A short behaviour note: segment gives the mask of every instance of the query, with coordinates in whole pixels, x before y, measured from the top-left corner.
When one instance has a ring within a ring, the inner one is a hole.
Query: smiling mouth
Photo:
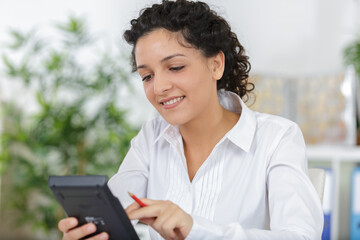
[[[165,106],[173,104],[179,101],[180,101],[186,97],[184,96],[180,97],[178,97],[165,102],[161,102],[161,104]]]

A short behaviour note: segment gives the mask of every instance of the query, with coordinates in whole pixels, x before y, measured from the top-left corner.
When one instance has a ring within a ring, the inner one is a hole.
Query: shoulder
[[[296,127],[297,125],[298,124],[286,118],[279,116],[265,113],[255,112],[256,119],[258,126],[258,128],[276,128],[277,130],[282,129],[290,128],[292,127]]]
[[[257,127],[256,129],[258,141],[262,141],[265,140],[271,142],[276,146],[282,139],[287,138],[297,139],[301,145],[305,145],[302,133],[300,128],[297,123],[283,117],[264,113],[255,112],[256,119],[257,123]]]
[[[264,113],[255,112],[255,114],[257,122],[257,126],[258,130],[263,129],[270,129],[274,128],[275,131],[279,131],[284,130],[290,128],[295,128],[298,126],[297,123],[283,117],[275,115]]]

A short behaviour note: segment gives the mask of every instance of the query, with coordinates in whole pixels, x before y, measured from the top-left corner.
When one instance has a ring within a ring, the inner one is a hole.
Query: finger
[[[77,219],[73,217],[68,217],[70,218],[67,218],[60,220],[58,224],[58,228],[61,232],[65,233],[69,231],[71,229],[77,226],[78,225],[78,221]]]
[[[172,232],[173,230],[172,226],[169,224],[166,223],[170,220],[171,220],[171,218],[174,214],[174,208],[170,206],[165,206],[155,220],[151,226],[156,230],[160,231],[161,232]],[[168,235],[169,234],[165,235],[168,236]],[[171,222],[173,222],[172,220]]]
[[[71,230],[64,235],[67,239],[78,239],[86,237],[86,236],[95,232],[96,232],[96,225],[92,223],[88,223],[76,228]]]
[[[163,207],[159,204],[155,204],[150,206],[144,207],[139,208],[128,213],[128,216],[130,220],[140,219],[145,218],[150,218],[157,217],[162,208]]]
[[[149,218],[157,217],[163,212],[167,209],[171,207],[174,207],[179,208],[174,204],[170,201],[163,201],[146,199],[149,204],[148,206],[144,207],[142,207],[134,211],[130,212],[128,216],[132,220],[136,219]]]
[[[146,198],[140,198],[141,201],[147,205],[152,205],[164,202],[166,201],[158,200],[154,200]]]
[[[141,198],[140,201],[141,201],[147,205],[153,205],[160,202],[164,202],[163,201],[147,199],[148,198]],[[135,201],[133,203],[129,205],[126,209],[126,212],[130,212],[134,210],[135,209],[136,209],[140,208],[140,204]]]
[[[175,224],[174,229],[177,236],[177,238],[182,239],[186,238],[187,236],[190,232],[192,228],[193,224],[193,219],[189,214],[185,212],[180,208],[177,209],[177,210],[171,218],[169,218],[169,224]]]
[[[109,238],[109,237],[108,233],[104,232],[101,233],[96,235],[90,238],[85,239],[87,240],[108,240]]]
[[[164,202],[165,201],[159,200],[154,200],[146,198],[140,198],[139,200],[146,205],[152,205],[160,202]],[[135,201],[132,203],[137,203],[139,206],[140,204]]]
[[[193,224],[193,220],[192,217],[181,209],[179,208],[175,213],[174,211],[174,215],[170,217],[167,223],[173,227],[176,235],[175,239],[185,239],[190,232],[192,228]]]
[[[179,223],[179,220],[180,216],[174,211],[171,216],[169,216],[163,224],[162,229],[166,236],[170,237],[173,239],[185,239],[185,238],[182,233],[178,227]]]
[[[181,240],[185,239],[185,238],[181,231],[177,228],[175,228],[174,230],[176,237],[175,235],[174,240]]]
[[[166,238],[177,239],[184,239],[189,233],[192,227],[193,223],[192,217],[180,208],[174,204],[172,204],[166,211],[163,215],[158,217],[159,221],[160,222],[154,221],[156,222],[152,225],[157,225],[156,228],[159,229],[159,233],[164,237]]]
[[[140,208],[140,205],[136,202],[135,202],[131,204],[125,209],[125,211],[127,214],[128,216],[130,212],[131,214],[131,212]]]
[[[151,218],[140,218],[139,221],[143,223],[151,226],[156,219],[155,217]]]
[[[175,238],[176,235],[174,231],[176,226],[176,219],[175,219],[178,215],[174,214],[175,210],[173,207],[169,207],[159,215],[151,226],[157,231],[166,239],[171,239]]]

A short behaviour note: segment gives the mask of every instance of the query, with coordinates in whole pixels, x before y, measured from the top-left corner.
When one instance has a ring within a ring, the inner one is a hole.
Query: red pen
[[[127,193],[131,196],[129,197],[132,197],[141,207],[145,207],[148,206],[144,203],[138,198],[133,194],[130,192]]]

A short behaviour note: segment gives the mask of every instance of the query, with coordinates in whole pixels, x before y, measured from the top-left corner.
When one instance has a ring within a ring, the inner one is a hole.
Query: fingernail
[[[88,225],[86,229],[88,232],[92,232],[96,230],[94,225],[93,224],[89,224],[91,225]]]
[[[108,238],[108,237],[106,233],[102,233],[99,237],[100,240],[107,240]]]
[[[70,218],[69,223],[71,226],[75,225],[77,221],[75,219],[71,219]]]

